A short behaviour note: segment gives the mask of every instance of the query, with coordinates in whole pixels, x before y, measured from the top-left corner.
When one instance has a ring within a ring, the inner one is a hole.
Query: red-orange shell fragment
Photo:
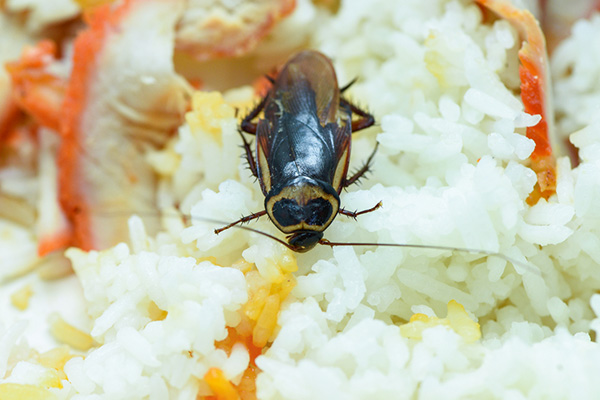
[[[130,213],[138,211],[142,215],[158,215],[154,202],[155,175],[145,160],[145,149],[162,144],[181,123],[187,104],[188,87],[173,70],[172,57],[174,42],[174,27],[181,13],[183,2],[164,0],[125,0],[116,6],[106,5],[95,9],[89,17],[90,28],[79,35],[75,41],[72,73],[63,107],[61,132],[64,138],[59,155],[61,203],[74,227],[74,244],[84,249],[97,249],[107,247],[128,239],[127,218]],[[152,231],[152,220],[147,219],[147,228]]]
[[[530,157],[531,161],[531,168],[537,173],[538,183],[527,200],[529,204],[534,204],[542,197],[547,198],[554,194],[556,189],[556,168],[553,150],[557,148],[553,126],[553,113],[551,99],[551,90],[549,86],[549,73],[546,47],[543,34],[535,18],[529,11],[516,8],[509,0],[475,0],[501,17],[508,20],[519,32],[524,41],[519,51],[521,90],[521,97],[526,113],[541,115],[542,119],[537,125],[527,128],[527,137],[533,140],[536,146]]]
[[[221,57],[237,56],[247,52],[255,47],[260,40],[271,30],[275,23],[293,11],[295,7],[295,0],[262,0],[235,2],[231,5],[219,0],[189,0],[183,15],[177,26],[176,48],[199,60],[204,60]]]

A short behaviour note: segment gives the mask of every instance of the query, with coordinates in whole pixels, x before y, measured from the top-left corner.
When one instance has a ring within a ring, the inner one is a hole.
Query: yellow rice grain
[[[30,284],[24,286],[20,289],[13,293],[10,298],[13,306],[22,311],[28,308],[30,299],[33,294],[33,290]]]
[[[277,317],[280,306],[280,297],[278,294],[268,295],[263,309],[259,317],[253,330],[253,344],[258,347],[264,347],[274,332],[277,322]]]
[[[27,384],[5,383],[0,385],[0,399],[5,400],[50,400],[57,399],[56,395],[48,390],[47,388]]]
[[[90,348],[94,346],[94,340],[90,335],[74,327],[66,322],[57,314],[53,314],[49,316],[50,324],[50,332],[55,339],[60,342],[68,345],[75,349],[83,351],[89,350]]]

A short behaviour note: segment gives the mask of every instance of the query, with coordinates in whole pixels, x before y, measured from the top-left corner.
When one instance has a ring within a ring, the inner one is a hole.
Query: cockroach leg
[[[339,104],[348,106],[353,113],[361,117],[362,118],[352,121],[352,132],[356,132],[356,131],[364,129],[374,125],[375,121],[374,116],[356,106],[349,101],[345,99],[341,98]]]
[[[356,219],[357,216],[374,211],[381,207],[382,207],[382,202],[380,201],[373,207],[372,208],[360,211],[351,212],[344,209],[343,208],[338,211],[340,214]]]
[[[364,174],[370,170],[374,156],[378,148],[379,143],[377,143],[374,149],[362,167],[355,173],[350,178],[346,178],[343,183],[343,187],[347,187],[358,181]]]
[[[242,224],[258,218],[265,215],[266,213],[267,212],[264,210],[254,213],[253,213],[247,216],[245,216],[234,222],[229,224],[222,228],[216,229],[214,231],[215,234],[218,234],[225,230],[230,228],[238,224]]]
[[[252,175],[258,179],[258,171],[257,167],[251,148],[251,143],[247,142],[243,134],[239,129],[238,132],[240,135],[242,139],[243,143],[242,147],[243,147],[245,152],[245,156],[249,166],[250,172],[251,170]]]
[[[257,123],[252,122],[260,113],[263,109],[267,101],[268,96],[265,96],[257,106],[253,109],[250,112],[242,121],[240,126],[242,130],[247,133],[255,135],[257,128]]]
[[[340,93],[342,93],[342,94],[354,84],[358,79],[358,77],[356,77],[353,79],[347,84],[344,87],[340,88]]]

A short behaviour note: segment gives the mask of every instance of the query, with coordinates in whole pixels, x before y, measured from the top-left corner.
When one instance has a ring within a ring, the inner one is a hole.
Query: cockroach
[[[340,207],[340,194],[343,189],[358,181],[370,168],[377,146],[361,168],[353,176],[348,176],[352,133],[372,126],[375,121],[372,115],[356,106],[342,96],[348,86],[339,88],[335,71],[331,62],[325,55],[316,51],[302,51],[291,58],[272,82],[272,86],[262,100],[242,121],[239,129],[250,170],[258,180],[265,198],[264,203],[265,209],[251,214],[215,231],[217,234],[235,225],[256,219],[266,214],[278,229],[287,235],[288,247],[297,252],[307,252],[318,243],[327,243],[322,234],[339,213],[354,218],[362,214],[374,211],[381,206],[381,202],[366,210],[351,212]],[[245,138],[242,131],[256,136],[256,157],[252,152],[250,144]],[[262,111],[264,116],[254,122]]]
[[[257,179],[265,197],[263,210],[253,213],[214,231],[216,235],[234,226],[266,236],[297,252],[307,252],[318,244],[330,246],[374,246],[401,247],[458,251],[498,257],[517,265],[530,269],[527,265],[497,252],[475,249],[429,245],[386,243],[343,243],[331,242],[323,237],[323,233],[339,213],[352,218],[374,211],[382,206],[381,201],[369,209],[351,212],[340,207],[340,192],[360,179],[370,170],[377,148],[377,144],[361,168],[348,177],[352,133],[372,126],[375,122],[373,115],[361,109],[343,97],[344,93],[355,81],[340,89],[332,62],[325,55],[316,51],[302,51],[289,59],[275,79],[269,78],[271,87],[259,103],[242,119],[239,130],[250,171]],[[240,225],[263,216],[268,217],[279,230],[287,235],[285,241],[267,233]],[[255,156],[243,132],[256,136]],[[207,218],[199,218],[208,222],[221,222]]]

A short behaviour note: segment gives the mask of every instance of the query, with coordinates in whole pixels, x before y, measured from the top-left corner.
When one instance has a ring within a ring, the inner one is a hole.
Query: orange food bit
[[[517,8],[506,0],[475,0],[479,3],[503,18],[507,19],[519,32],[524,41],[519,53],[520,66],[519,70],[521,83],[521,97],[526,113],[533,115],[541,115],[542,119],[537,125],[527,128],[527,137],[535,141],[535,148],[530,157],[531,161],[531,168],[536,172],[538,179],[536,186],[527,200],[528,204],[533,205],[542,197],[547,198],[554,194],[556,189],[556,166],[552,144],[552,130],[553,116],[548,78],[549,74],[546,47],[544,36],[535,18],[529,11]]]
[[[219,342],[215,343],[216,348],[223,349],[229,356],[233,347],[236,343],[241,343],[245,346],[249,353],[251,365],[254,362],[255,358],[259,356],[262,352],[262,348],[257,347],[252,344],[251,331],[244,331],[239,325],[235,328],[228,327],[228,334],[227,338]]]
[[[209,369],[207,373],[204,375],[204,379],[210,387],[214,394],[214,398],[218,400],[239,400],[240,397],[237,391],[233,385],[225,376],[222,370],[214,367]]]
[[[66,81],[48,72],[47,68],[56,58],[57,47],[51,40],[42,40],[36,46],[24,48],[20,60],[6,64],[6,68],[11,77],[13,88],[13,97],[20,108],[30,115],[41,125],[57,131],[59,130],[59,115],[66,87]]]
[[[72,240],[72,233],[69,229],[66,229],[55,232],[52,236],[44,236],[39,238],[38,243],[38,256],[45,256],[55,251],[58,251],[64,249],[70,245]]]
[[[230,355],[234,345],[241,342],[248,351],[250,360],[239,384],[234,386],[241,400],[256,400],[256,387],[255,380],[259,370],[255,363],[255,359],[262,354],[263,350],[267,345],[275,330],[281,303],[287,298],[296,283],[295,277],[290,273],[283,275],[283,279],[277,283],[269,282],[258,273],[255,265],[249,263],[242,259],[232,266],[244,272],[248,285],[249,299],[241,313],[241,322],[234,328],[228,326],[228,336],[222,341],[215,343],[216,347],[225,351]],[[297,270],[295,257],[285,256],[277,260],[278,266],[283,270]],[[213,389],[218,399],[223,397],[218,397],[217,391]]]
[[[255,358],[262,354],[262,348],[255,346],[252,342],[252,327],[248,318],[243,318],[236,328],[228,327],[228,337],[222,341],[215,343],[216,347],[225,351],[230,355],[233,347],[236,343],[242,343],[248,351],[250,359],[249,364],[242,377],[238,385],[233,385],[242,400],[252,400],[256,399],[256,387],[255,380],[259,370],[255,363]]]
[[[241,399],[244,400],[256,400],[256,378],[259,371],[258,367],[253,363],[251,363],[244,373],[240,382],[237,386],[237,389]]]

